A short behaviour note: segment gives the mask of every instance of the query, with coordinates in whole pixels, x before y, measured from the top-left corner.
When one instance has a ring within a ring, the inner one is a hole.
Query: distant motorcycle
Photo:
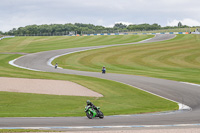
[[[102,69],[102,74],[105,74],[106,72],[106,68],[104,66]]]
[[[100,117],[98,118],[103,119],[104,118],[104,114],[100,111],[100,107],[97,107],[97,110],[96,110],[89,105],[88,104],[85,108],[86,116],[90,119],[94,118],[95,117]]]
[[[107,72],[104,70],[102,70],[102,74],[105,74]]]

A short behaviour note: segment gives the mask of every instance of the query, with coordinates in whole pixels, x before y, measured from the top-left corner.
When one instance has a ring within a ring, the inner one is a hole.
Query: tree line
[[[14,28],[13,29],[9,31],[4,33],[0,31],[0,34],[7,35],[37,35],[35,36],[42,35],[46,36],[53,35],[61,35],[80,34],[88,34],[107,33],[115,33],[121,31],[125,32],[130,31],[143,31],[158,30],[163,29],[182,28],[187,28],[190,26],[183,25],[179,22],[180,23],[176,26],[171,27],[169,26],[165,27],[161,27],[161,26],[155,23],[153,24],[146,24],[148,23],[143,24],[133,25],[126,25],[121,23],[117,23],[112,27],[106,27],[97,25],[89,24],[76,23],[74,24],[69,23],[65,24],[54,24],[46,25],[48,24],[38,25],[29,25],[24,27]]]

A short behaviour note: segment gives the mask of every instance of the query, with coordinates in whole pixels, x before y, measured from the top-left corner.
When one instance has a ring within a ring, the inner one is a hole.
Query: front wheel
[[[93,117],[93,114],[90,112],[91,113],[87,112],[86,111],[86,116],[90,119],[94,118]]]
[[[104,114],[100,111],[99,112],[99,118],[102,119],[104,118]]]

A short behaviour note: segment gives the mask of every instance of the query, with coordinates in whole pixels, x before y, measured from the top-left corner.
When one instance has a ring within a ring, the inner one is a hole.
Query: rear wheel
[[[87,112],[86,111],[86,116],[90,119],[94,118],[93,117],[93,114],[90,112],[91,113]]]

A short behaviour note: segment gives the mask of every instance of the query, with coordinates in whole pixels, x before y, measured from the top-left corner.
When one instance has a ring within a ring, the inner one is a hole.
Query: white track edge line
[[[0,127],[0,129],[40,129],[38,130],[42,129],[40,130],[48,129],[46,130],[62,129],[96,129],[109,128],[107,129],[116,128],[157,128],[172,127],[189,127],[200,126],[200,123],[195,123],[197,124],[179,124],[163,125],[129,125],[125,126],[127,125],[110,126],[59,126],[43,127]]]
[[[180,82],[182,83],[190,85],[196,86],[200,87],[200,84],[191,83],[187,82]]]

